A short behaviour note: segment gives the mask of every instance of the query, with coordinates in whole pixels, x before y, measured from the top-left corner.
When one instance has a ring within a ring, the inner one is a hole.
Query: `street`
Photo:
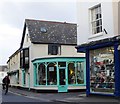
[[[6,95],[5,96],[4,92],[2,92],[2,104],[53,104],[53,102],[51,101],[49,101],[45,99],[40,99],[39,97],[39,99],[31,97],[29,97],[21,95],[17,94],[19,95],[15,94],[14,94],[10,92]],[[62,103],[54,102],[56,103],[54,104],[64,104]]]
[[[2,104],[119,104],[119,100],[115,98],[103,97],[97,96],[91,97],[87,97],[86,98],[85,93],[81,92],[77,92],[61,93],[37,93],[35,92],[22,90],[14,88],[9,88],[9,91],[7,95],[4,95],[4,90],[2,93]]]

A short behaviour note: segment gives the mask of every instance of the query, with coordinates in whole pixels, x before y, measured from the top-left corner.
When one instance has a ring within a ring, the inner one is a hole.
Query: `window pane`
[[[66,83],[65,72],[65,68],[61,69],[59,69],[59,85],[65,85]]]
[[[76,78],[75,73],[75,69],[74,62],[73,64],[72,62],[68,64],[68,84],[76,84]]]
[[[20,66],[22,69],[23,65],[23,50],[21,50],[20,53]]]
[[[24,68],[29,68],[29,48],[25,48],[27,49],[23,49],[23,52],[24,56],[23,54],[24,58],[23,59],[24,63],[22,64],[24,64]]]
[[[101,28],[98,27],[102,26],[102,22],[101,9],[101,5],[99,5],[91,9],[91,22],[92,30],[92,34],[96,34],[97,33],[102,32]]]
[[[102,26],[100,26],[100,32],[102,32]]]
[[[83,84],[84,82],[84,62],[77,62],[76,68],[77,72],[76,71],[77,75],[77,83],[79,84]]]
[[[28,49],[24,49],[24,56],[27,57],[29,56],[29,50]]]
[[[60,54],[60,45],[54,44],[48,44],[48,54],[51,55],[55,55]]]
[[[38,84],[41,85],[45,85],[46,83],[46,72],[45,65],[44,64],[40,64],[38,68]]]
[[[102,19],[99,20],[99,25],[102,25]]]
[[[96,21],[96,27],[99,26],[99,21],[100,20]]]
[[[95,28],[93,28],[93,34],[96,34],[97,33],[97,29]]]
[[[50,63],[47,68],[47,84],[50,85],[57,85],[57,71],[56,64],[52,63]]]
[[[58,66],[61,67],[66,67],[66,62],[58,62]]]
[[[27,48],[22,50],[21,49],[20,56],[20,67],[23,68],[29,68],[29,48]]]
[[[58,46],[52,46],[52,55],[57,55],[58,53]]]
[[[104,48],[93,50],[90,51],[90,83],[91,91],[94,92],[100,92],[107,93],[105,92],[110,93],[114,93],[114,51],[113,47],[108,47]]]

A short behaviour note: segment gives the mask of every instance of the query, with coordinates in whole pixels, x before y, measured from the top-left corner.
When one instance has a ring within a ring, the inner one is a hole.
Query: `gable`
[[[26,27],[26,23],[24,26],[22,38],[20,48],[24,48],[28,47],[31,43],[30,37],[29,34],[28,27]]]

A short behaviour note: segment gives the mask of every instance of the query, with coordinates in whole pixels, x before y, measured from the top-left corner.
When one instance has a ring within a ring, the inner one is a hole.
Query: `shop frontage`
[[[92,94],[96,94],[112,96],[120,96],[120,47],[120,36],[116,36],[116,37],[109,38],[92,42],[84,44],[81,45],[76,47],[79,53],[80,52],[85,52],[86,54],[86,88],[87,86],[86,94],[88,95]]]
[[[55,89],[59,92],[67,92],[72,89],[73,90],[85,89],[86,83],[86,79],[85,74],[86,76],[85,66],[86,66],[85,62],[85,58],[71,57],[53,57],[49,58],[39,58],[32,61],[33,62],[34,70],[34,86],[39,88],[43,87],[43,90],[47,85],[47,89],[49,90],[53,90]]]

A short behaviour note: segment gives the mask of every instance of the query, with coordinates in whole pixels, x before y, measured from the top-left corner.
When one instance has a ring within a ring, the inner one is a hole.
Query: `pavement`
[[[88,104],[86,103],[90,104],[88,103],[95,104],[120,104],[120,99],[114,97],[100,96],[91,96],[87,97],[85,93],[86,92],[76,92],[60,93],[39,93],[27,90],[18,89],[16,88],[10,87],[9,89],[9,93],[10,92],[17,95],[23,96],[34,99],[48,102],[59,102],[63,103],[67,104],[65,103],[80,104]]]

